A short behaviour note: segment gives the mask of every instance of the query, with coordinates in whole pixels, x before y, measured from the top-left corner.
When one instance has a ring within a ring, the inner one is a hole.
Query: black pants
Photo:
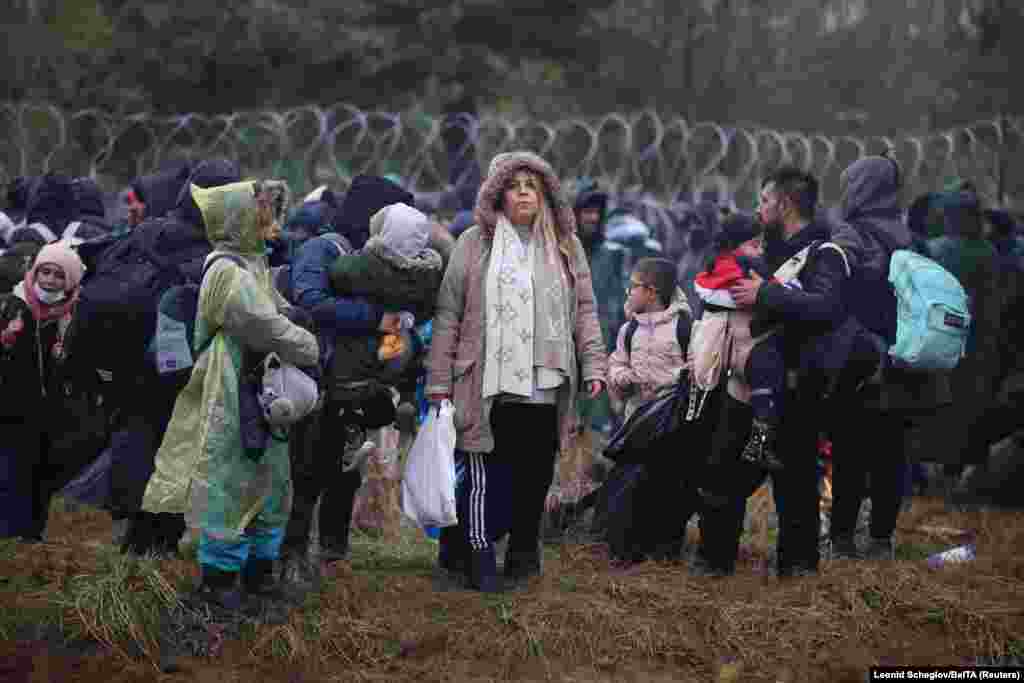
[[[32,488],[31,519],[24,535],[27,538],[42,539],[47,525],[49,509],[53,496],[79,474],[83,468],[90,463],[87,459],[68,461],[63,458],[65,454],[54,451],[51,447],[50,434],[43,432],[39,438],[39,449],[33,454],[31,448],[25,450],[25,455],[32,460],[27,464]]]
[[[817,451],[818,433],[814,426],[820,423],[819,403],[809,400],[800,400],[802,396],[815,396],[811,386],[805,386],[806,395],[790,391],[786,398],[787,411],[780,426],[777,450],[786,453],[786,468],[773,474],[773,495],[779,522],[777,557],[780,574],[800,569],[816,569],[819,561],[820,501],[817,468]],[[721,413],[712,438],[712,448],[722,454],[723,465],[719,467],[717,492],[728,491],[731,495],[728,505],[704,511],[702,519],[700,556],[714,568],[726,571],[734,570],[745,513],[745,501],[759,486],[764,477],[757,470],[738,462],[738,456],[749,437],[752,412],[750,407],[727,396],[722,401]]]
[[[832,490],[833,498],[830,529],[832,539],[852,537],[855,533],[858,514],[863,500],[867,496],[871,498],[870,534],[873,538],[888,539],[894,532],[903,495],[903,479],[907,462],[904,447],[904,421],[901,416],[857,408],[847,400],[844,418],[832,431]]]
[[[751,402],[755,418],[777,425],[780,421],[784,396],[786,371],[781,346],[781,334],[775,334],[755,344],[749,355],[744,372],[752,390]]]
[[[558,437],[557,410],[554,405],[497,402],[491,410],[491,425],[495,443],[495,449],[489,454],[461,454],[465,469],[465,481],[458,491],[460,525],[468,546],[476,550],[485,550],[507,531],[510,535],[508,551],[512,553],[536,553],[545,500],[553,479],[555,458],[559,448]]]
[[[293,504],[283,543],[283,552],[303,554],[308,546],[314,511],[318,499],[322,496],[319,514],[319,531],[321,547],[343,552],[347,549],[355,496],[363,481],[358,470],[343,473],[341,459],[343,446],[346,441],[346,426],[348,415],[340,415],[341,410],[337,403],[328,400],[323,410],[306,418],[293,428],[290,445],[293,491]]]

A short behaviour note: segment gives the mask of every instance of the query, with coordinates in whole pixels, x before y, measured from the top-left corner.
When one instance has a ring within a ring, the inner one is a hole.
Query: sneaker
[[[775,455],[774,447],[776,432],[775,426],[763,420],[753,419],[751,434],[740,456],[741,461],[758,466],[770,471],[777,471],[783,468],[783,462]]]
[[[696,556],[690,564],[689,569],[689,576],[696,578],[725,578],[736,573],[734,569],[730,570],[723,568],[713,566],[700,556]]]
[[[785,579],[808,578],[818,576],[818,571],[809,567],[801,566],[778,569],[778,577],[780,580]]]
[[[829,545],[829,555],[830,561],[843,560],[860,560],[861,556],[856,544],[855,539],[851,537],[832,538]]]
[[[864,553],[864,559],[872,561],[891,561],[895,560],[895,543],[891,537],[885,538],[872,538]]]

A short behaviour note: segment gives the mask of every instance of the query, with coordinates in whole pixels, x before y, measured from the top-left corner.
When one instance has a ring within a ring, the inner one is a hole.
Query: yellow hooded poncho
[[[256,192],[258,187],[270,195],[272,203],[285,204],[288,194],[285,183],[247,181],[209,189],[191,187],[191,193],[203,215],[208,237],[216,253],[232,253],[245,259],[246,270],[227,259],[219,259],[207,272],[200,288],[194,346],[200,349],[209,338],[214,339],[196,361],[190,380],[178,397],[165,437],[156,457],[156,467],[145,492],[143,508],[151,512],[185,513],[190,523],[216,539],[229,543],[239,540],[246,528],[253,524],[269,528],[285,526],[290,512],[291,492],[288,443],[273,440],[258,463],[246,458],[241,441],[238,393],[239,377],[244,351],[275,352],[285,361],[300,366],[316,365],[319,347],[313,334],[293,324],[280,312],[288,303],[272,288]]]

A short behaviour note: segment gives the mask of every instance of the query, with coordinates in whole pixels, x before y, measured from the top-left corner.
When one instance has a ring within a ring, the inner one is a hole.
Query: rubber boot
[[[473,550],[470,557],[470,587],[482,593],[498,593],[502,591],[502,586],[497,573],[496,559],[493,547],[483,550]]]

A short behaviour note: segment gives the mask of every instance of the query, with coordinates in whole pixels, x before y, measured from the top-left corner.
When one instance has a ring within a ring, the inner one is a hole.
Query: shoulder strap
[[[233,254],[221,252],[215,252],[208,260],[203,269],[199,285],[201,290],[202,282],[209,269],[220,259],[226,259],[230,260],[243,269],[246,269],[245,261],[238,256]],[[204,342],[201,346],[196,349],[195,356],[196,360],[212,343],[217,334],[211,334]]]
[[[845,270],[848,278],[852,275],[852,270],[847,256],[844,250],[837,244],[833,242],[822,242],[815,248],[820,249],[831,249],[837,252],[843,260]]]
[[[224,252],[214,252],[204,265],[200,279],[200,285],[209,269],[220,259],[226,259],[230,260],[243,269],[246,269],[246,265],[243,259],[237,255]]]
[[[624,339],[624,345],[627,355],[631,355],[632,340],[637,330],[639,325],[638,321],[634,318],[627,323],[627,327]]]
[[[677,318],[677,324],[676,328],[677,340],[679,344],[685,361],[691,333],[692,321],[689,315],[681,310]]]

